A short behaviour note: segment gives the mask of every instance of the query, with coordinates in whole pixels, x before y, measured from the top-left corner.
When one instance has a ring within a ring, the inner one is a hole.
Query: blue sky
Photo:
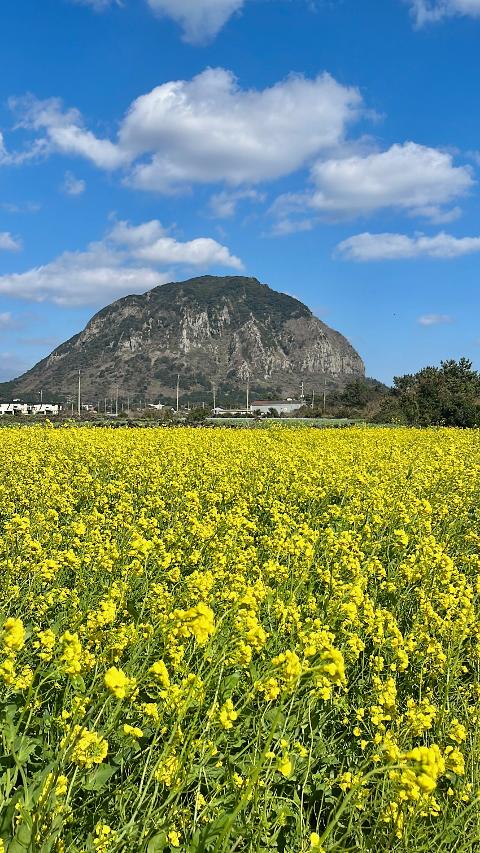
[[[389,382],[392,377],[450,357],[468,356],[480,368],[480,215],[480,145],[479,78],[480,0],[113,0],[3,0],[0,23],[0,381],[19,374],[81,328],[98,308],[128,293],[144,291],[159,283],[205,273],[252,275],[306,302],[318,316],[347,335],[365,359],[368,374]]]

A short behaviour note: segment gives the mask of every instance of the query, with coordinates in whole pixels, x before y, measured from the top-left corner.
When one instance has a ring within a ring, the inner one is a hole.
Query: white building
[[[272,409],[276,410],[280,414],[290,414],[297,411],[304,403],[300,401],[290,400],[256,400],[251,403],[250,408],[251,412],[259,412],[262,414],[268,414],[269,410]]]
[[[28,406],[29,411],[28,412],[29,414],[40,415],[58,415],[60,411],[60,407],[58,404],[46,403],[40,404],[33,404]]]
[[[17,416],[22,415],[58,415],[60,411],[60,406],[57,404],[48,403],[36,404],[28,404],[16,399],[11,402],[5,403],[0,403],[0,416],[9,416],[13,415]]]
[[[0,415],[18,415],[29,414],[28,410],[29,408],[28,404],[24,403],[19,400],[13,400],[12,402],[6,403],[0,403]]]

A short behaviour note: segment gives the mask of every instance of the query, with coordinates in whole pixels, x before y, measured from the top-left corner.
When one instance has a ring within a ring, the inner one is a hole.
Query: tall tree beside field
[[[442,361],[440,367],[427,367],[416,373],[394,378],[393,399],[400,418],[409,424],[422,426],[435,425],[470,427],[480,424],[480,374],[473,369],[471,361],[463,357],[458,362],[454,360]]]

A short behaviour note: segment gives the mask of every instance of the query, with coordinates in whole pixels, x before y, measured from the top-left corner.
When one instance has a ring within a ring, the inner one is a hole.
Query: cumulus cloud
[[[125,264],[120,256],[99,243],[90,245],[85,252],[65,252],[56,259],[42,266],[36,267],[22,273],[7,274],[0,276],[0,293],[25,300],[39,302],[49,301],[62,306],[76,306],[92,304],[105,304],[118,297],[131,293],[140,293],[165,282],[169,277],[150,268]]]
[[[448,324],[454,321],[450,315],[433,313],[431,314],[427,314],[420,316],[417,320],[418,323],[423,326],[426,327],[437,325]]]
[[[22,247],[22,243],[20,239],[12,236],[10,232],[0,232],[0,251],[19,251]]]
[[[149,162],[135,165],[130,182],[141,189],[165,190],[174,185],[197,182],[205,183],[224,181],[233,185],[252,184],[281,177],[297,170],[318,153],[336,146],[343,138],[348,123],[358,116],[361,106],[361,97],[356,89],[344,87],[326,73],[312,80],[299,75],[293,75],[265,90],[242,90],[233,74],[221,68],[205,70],[190,81],[178,81],[159,86],[133,103],[120,129],[119,145],[122,150],[137,154],[154,152]]]
[[[133,227],[127,222],[116,223],[103,240],[92,243],[83,251],[67,251],[49,263],[20,273],[0,275],[0,293],[22,299],[38,302],[48,301],[63,306],[97,305],[106,304],[116,298],[132,293],[141,293],[172,279],[174,274],[169,267],[179,266],[206,269],[217,266],[238,269],[242,267],[241,261],[229,253],[228,249],[214,240],[207,238],[181,242],[168,235],[157,220]],[[158,271],[157,265],[168,265],[168,270]]]
[[[361,262],[389,260],[400,260],[420,258],[445,259],[451,259],[480,251],[480,237],[471,237],[457,238],[444,232],[431,237],[422,234],[418,234],[412,237],[402,234],[394,233],[372,233],[367,232],[347,238],[337,246],[337,254],[348,260]]]
[[[215,37],[232,15],[243,7],[245,0],[148,0],[149,7],[158,15],[168,16],[182,27],[184,40],[193,43],[204,43]]]
[[[318,161],[312,169],[313,190],[300,194],[286,194],[278,198],[272,210],[281,216],[312,208],[325,216],[340,218],[372,214],[388,208],[396,209],[410,215],[421,216],[437,222],[456,218],[459,209],[445,210],[445,206],[469,191],[474,183],[470,169],[465,166],[454,166],[452,154],[411,142],[393,145],[386,151]]]
[[[108,139],[100,139],[92,132],[85,128],[80,112],[76,108],[65,109],[60,98],[41,100],[29,95],[22,98],[10,98],[9,107],[19,115],[18,128],[36,131],[44,131],[46,135],[35,141],[35,151],[44,155],[55,151],[68,155],[80,156],[92,162],[100,168],[107,170],[116,169],[130,161],[129,155]]]
[[[182,243],[169,236],[157,219],[139,226],[132,226],[126,222],[120,222],[112,230],[109,235],[110,240],[129,247],[130,255],[139,260],[157,264],[186,264],[192,266],[206,267],[211,266],[226,266],[240,270],[244,268],[240,259],[231,255],[228,249],[211,238],[199,238]]]
[[[228,191],[222,191],[213,195],[210,199],[209,204],[210,213],[214,218],[225,219],[233,217],[236,213],[239,202],[247,200],[260,203],[265,201],[265,194],[252,189],[244,189],[246,190]]]
[[[65,194],[72,196],[77,196],[83,194],[86,188],[86,182],[82,179],[78,179],[72,172],[68,171],[65,174],[62,189]]]
[[[214,38],[232,16],[242,9],[246,0],[146,0],[151,10],[159,17],[168,17],[174,21],[181,27],[184,40],[193,44],[203,44]],[[122,5],[122,0],[70,0],[78,5],[89,6],[99,13],[114,5]]]
[[[127,182],[140,189],[170,192],[188,184],[224,182],[234,185],[253,184],[287,175],[297,170],[321,153],[334,149],[342,142],[348,125],[360,115],[362,100],[358,90],[340,85],[327,73],[311,79],[295,74],[264,90],[241,89],[233,73],[221,68],[206,70],[189,81],[175,81],[162,84],[133,102],[120,124],[116,141],[100,138],[87,128],[78,110],[66,108],[59,99],[38,100],[30,96],[9,101],[19,116],[19,127],[44,134],[36,141],[41,150],[82,157],[104,170],[127,169]]]
[[[480,17],[480,0],[406,0],[410,5],[413,18],[417,27],[423,26],[429,23],[434,23],[448,17],[459,16],[463,16]]]

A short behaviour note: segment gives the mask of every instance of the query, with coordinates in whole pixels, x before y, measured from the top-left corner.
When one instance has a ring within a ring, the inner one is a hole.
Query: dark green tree
[[[443,361],[439,367],[427,367],[416,373],[394,378],[393,395],[402,418],[409,424],[422,426],[435,425],[470,427],[480,424],[480,374],[472,368],[472,362],[462,357],[458,362],[453,360]]]

